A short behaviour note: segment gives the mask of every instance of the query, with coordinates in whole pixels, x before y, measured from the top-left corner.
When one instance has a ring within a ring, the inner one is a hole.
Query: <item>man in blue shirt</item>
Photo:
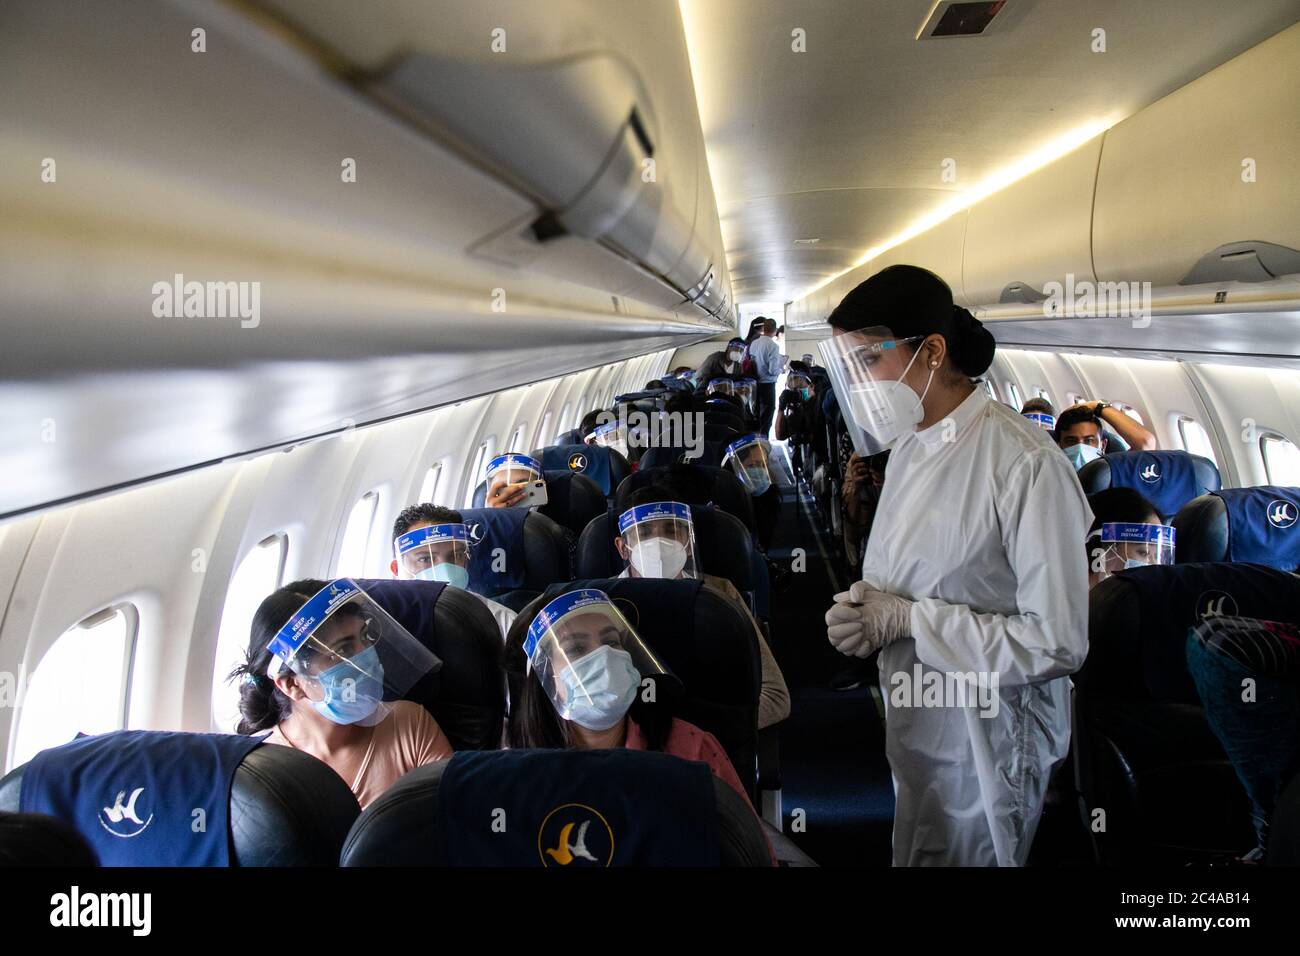
[[[761,335],[749,346],[749,354],[754,363],[757,380],[757,413],[759,434],[766,436],[770,429],[776,405],[775,385],[784,364],[784,358],[774,338],[777,328],[775,320],[765,319]]]

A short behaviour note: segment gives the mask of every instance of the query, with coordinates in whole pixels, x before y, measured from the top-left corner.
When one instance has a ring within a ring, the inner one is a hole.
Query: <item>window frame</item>
[[[1200,454],[1200,452],[1193,451],[1187,435],[1187,425],[1191,425],[1200,430],[1210,453],[1202,456],[1207,458],[1219,467],[1217,455],[1214,450],[1214,443],[1209,432],[1195,417],[1185,413],[1175,413],[1175,426],[1182,449],[1190,454]]]
[[[333,563],[334,577],[342,576],[344,571],[342,567],[345,547],[348,543],[348,531],[351,526],[356,509],[368,500],[372,501],[366,527],[366,533],[362,544],[359,576],[365,576],[367,569],[366,562],[370,553],[380,500],[379,488],[374,488],[361,495],[349,510],[343,529],[343,534]]]
[[[1298,486],[1281,480],[1275,480],[1269,465],[1269,456],[1266,442],[1283,443],[1300,452],[1300,446],[1279,431],[1274,430],[1260,431],[1258,443],[1267,483],[1272,486],[1291,487]],[[1300,476],[1297,476],[1297,483],[1300,483]]]

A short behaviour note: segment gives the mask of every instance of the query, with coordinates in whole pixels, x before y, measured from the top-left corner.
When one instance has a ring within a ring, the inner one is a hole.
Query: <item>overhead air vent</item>
[[[995,18],[1006,5],[1005,0],[994,0],[990,2],[951,2],[947,0],[940,0],[933,8],[917,35],[916,39],[981,36],[987,32]]]

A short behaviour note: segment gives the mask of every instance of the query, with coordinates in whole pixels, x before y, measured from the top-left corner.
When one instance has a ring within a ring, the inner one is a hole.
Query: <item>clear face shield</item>
[[[585,436],[588,443],[613,449],[621,454],[625,458],[629,458],[629,439],[628,430],[619,422],[611,422],[596,427],[592,434]]]
[[[707,386],[706,395],[735,395],[734,383],[728,379],[711,379]]]
[[[629,575],[633,577],[673,579],[697,579],[699,563],[689,506],[678,502],[661,502],[636,506],[624,512],[619,519],[619,553],[629,565]]]
[[[801,358],[804,363],[810,368],[814,367],[816,364],[812,353],[804,353]]]
[[[902,380],[916,362],[920,352],[916,349],[926,336],[896,339],[886,327],[873,327],[832,336],[818,345],[841,408],[848,433],[859,456],[868,457],[889,449],[905,434],[914,430],[924,417],[923,396]],[[925,392],[933,380],[934,370],[930,369]]]
[[[272,679],[292,673],[316,712],[336,723],[372,726],[383,720],[391,709],[391,702],[401,699],[420,679],[440,668],[442,662],[350,579],[336,579],[306,602],[266,646],[273,654],[267,673]]]
[[[541,463],[532,457],[519,453],[506,453],[492,459],[485,468],[487,488],[484,502],[490,507],[531,507],[547,503],[544,475]]]
[[[748,410],[753,413],[755,409],[756,393],[755,383],[751,380],[742,380],[734,384],[734,394],[743,400]]]
[[[1122,570],[1151,565],[1173,565],[1175,556],[1175,529],[1169,525],[1141,523],[1106,523],[1089,538],[1090,572],[1101,576],[1099,580]]]
[[[469,535],[464,523],[434,525],[412,530],[395,539],[394,546],[399,579],[440,581],[463,590],[469,586]]]
[[[730,467],[752,496],[763,495],[773,485],[770,467],[770,445],[760,434],[750,434],[738,439],[727,446],[722,463],[724,467]]]
[[[547,604],[530,624],[523,647],[529,668],[547,694],[561,718],[597,732],[611,729],[623,718],[639,693],[651,702],[661,693],[677,689],[676,678],[637,634],[609,597],[600,590],[586,589],[568,592]]]
[[[734,340],[729,343],[725,352],[725,358],[727,363],[734,364],[742,362],[747,347],[743,340]]]
[[[1054,431],[1056,427],[1056,421],[1055,417],[1049,414],[1038,412],[1030,412],[1028,413],[1023,413],[1024,417],[1030,421],[1049,431]]]

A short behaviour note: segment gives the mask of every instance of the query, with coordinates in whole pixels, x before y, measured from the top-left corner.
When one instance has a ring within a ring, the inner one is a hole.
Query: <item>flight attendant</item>
[[[887,710],[886,742],[896,793],[893,845],[894,865],[1023,865],[1028,857],[1051,772],[1066,756],[1069,740],[1069,676],[1086,657],[1087,567],[1082,548],[1091,512],[1071,466],[1044,430],[990,397],[971,380],[987,370],[994,356],[994,338],[968,311],[954,306],[950,290],[938,276],[913,266],[899,264],[874,275],[847,294],[828,319],[834,334],[820,345],[858,455],[892,452],[859,580],[827,611],[828,639],[842,653],[863,658],[880,649],[879,673]]]

